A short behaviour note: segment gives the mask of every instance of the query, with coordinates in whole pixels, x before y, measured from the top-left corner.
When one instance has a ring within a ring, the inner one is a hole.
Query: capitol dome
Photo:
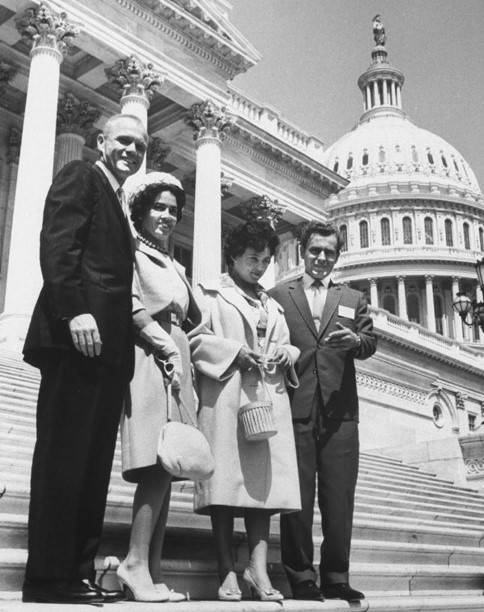
[[[364,112],[355,127],[326,150],[323,161],[329,168],[350,180],[350,186],[343,191],[356,193],[366,187],[372,189],[369,195],[375,195],[383,191],[385,185],[393,184],[393,191],[436,192],[473,200],[481,200],[481,192],[473,171],[460,153],[445,140],[429,131],[416,126],[402,109],[401,92],[404,80],[403,74],[388,63],[383,40],[372,51],[372,63],[366,72],[361,75],[358,81],[364,100]]]

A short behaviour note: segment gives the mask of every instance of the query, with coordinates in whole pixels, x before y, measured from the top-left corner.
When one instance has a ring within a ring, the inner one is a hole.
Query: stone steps
[[[357,491],[351,566],[352,584],[367,593],[367,599],[359,608],[390,612],[402,610],[442,612],[484,610],[484,546],[484,498],[473,490],[460,487],[398,460],[369,453],[362,453]],[[0,612],[22,606],[18,601],[26,555],[28,496],[31,455],[35,439],[35,417],[38,376],[37,371],[0,351],[0,492],[7,487],[0,501]],[[209,519],[192,513],[192,487],[190,483],[179,483],[174,486],[170,510],[164,562],[167,583],[181,591],[188,589],[193,600],[214,596],[218,586]],[[124,482],[120,474],[119,441],[110,486],[103,541],[97,565],[102,571],[104,556],[124,557],[127,547],[134,486]],[[282,609],[277,603],[193,601],[180,604],[163,604],[163,610],[183,612],[234,612],[268,612]],[[279,521],[275,519],[271,522],[270,571],[275,585],[287,593],[287,586],[279,560]],[[309,603],[286,600],[282,607],[288,611],[347,610],[351,608],[346,602]],[[237,520],[235,541],[238,570],[242,571],[248,560],[242,521]],[[320,542],[320,518],[315,513],[314,542],[316,551]],[[137,604],[136,610],[159,610],[159,604]],[[106,586],[115,586],[115,574],[110,570],[104,578]],[[127,611],[129,603],[110,604],[113,612],[121,605]],[[29,610],[38,607],[30,603]],[[84,606],[75,606],[77,612]]]

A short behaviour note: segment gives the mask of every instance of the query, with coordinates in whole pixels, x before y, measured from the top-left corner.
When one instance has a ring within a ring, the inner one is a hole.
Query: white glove
[[[183,372],[181,356],[177,346],[171,337],[156,321],[153,321],[140,330],[140,336],[151,345],[159,356],[171,362],[174,367],[174,374],[172,380],[173,389],[179,389],[181,377]]]

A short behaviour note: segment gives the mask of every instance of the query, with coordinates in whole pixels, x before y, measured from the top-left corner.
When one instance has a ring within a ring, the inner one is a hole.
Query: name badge
[[[346,318],[353,319],[355,315],[355,310],[352,308],[346,306],[340,305],[338,307],[338,316]]]

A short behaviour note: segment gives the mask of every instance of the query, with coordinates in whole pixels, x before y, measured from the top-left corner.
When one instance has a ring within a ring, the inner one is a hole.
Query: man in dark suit
[[[117,115],[108,120],[98,139],[99,161],[93,165],[79,160],[67,164],[56,176],[46,198],[40,241],[40,260],[44,283],[34,310],[24,348],[24,360],[40,368],[41,376],[37,410],[37,437],[32,464],[28,546],[29,552],[23,591],[23,601],[77,603],[104,603],[120,599],[120,592],[105,591],[95,583],[94,559],[99,546],[118,424],[124,395],[133,371],[133,347],[131,313],[132,255],[131,236],[120,190],[125,179],[140,168],[147,146],[147,134],[141,120],[131,115]]]
[[[376,350],[376,340],[364,296],[358,291],[332,283],[330,275],[338,258],[342,244],[338,230],[330,224],[310,222],[302,235],[300,246],[305,266],[304,276],[277,286],[269,292],[283,307],[293,343],[302,353],[296,365],[300,387],[292,391],[291,404],[297,452],[302,503],[302,511],[281,516],[281,545],[282,561],[295,598],[322,600],[326,598],[353,601],[363,599],[364,595],[350,587],[348,574],[355,490],[359,457],[358,424],[358,402],[354,363],[354,358],[367,359]],[[320,589],[316,584],[316,573],[313,566],[313,548],[312,531],[316,477],[323,535],[320,564]]]

